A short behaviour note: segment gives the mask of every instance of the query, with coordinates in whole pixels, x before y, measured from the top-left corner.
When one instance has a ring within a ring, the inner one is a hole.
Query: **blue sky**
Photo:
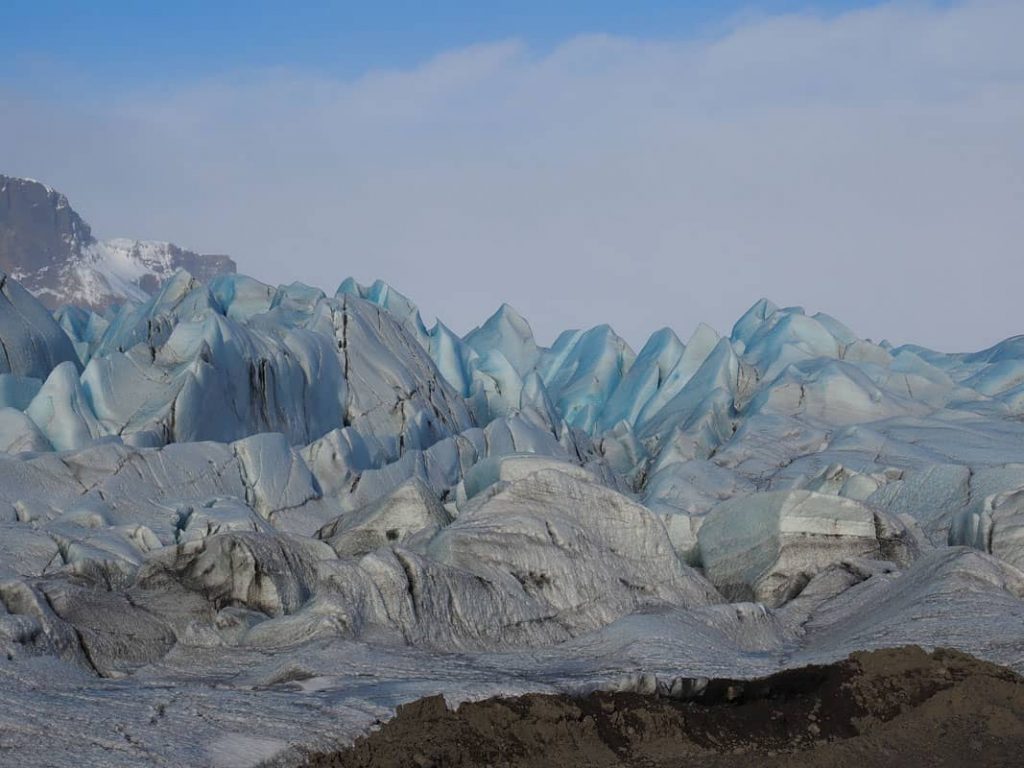
[[[115,0],[3,0],[0,40],[8,66],[15,66],[6,76],[32,80],[34,87],[40,87],[37,76],[59,71],[91,79],[94,87],[117,87],[126,83],[164,82],[228,71],[278,67],[304,68],[350,76],[370,70],[411,67],[438,52],[513,37],[542,50],[578,34],[600,33],[647,38],[674,38],[713,33],[723,24],[745,17],[797,12],[831,14],[874,3],[845,0],[727,0],[693,2],[582,0],[555,2],[492,0],[480,2],[325,2],[318,0],[297,2],[181,0],[162,2]]]
[[[522,312],[545,344],[563,329],[609,323],[636,347],[662,325],[686,337],[701,320],[724,332],[759,297],[834,315],[862,336],[953,350],[977,349],[1024,330],[1018,290],[1024,279],[1024,95],[1024,3],[1019,0],[893,0],[868,4],[785,2],[667,4],[647,2],[534,3],[338,4],[53,2],[0,0],[0,172],[40,179],[65,193],[99,236],[169,240],[197,251],[231,254],[245,273],[272,283],[301,281],[333,291],[343,278],[385,279],[458,332],[468,331],[506,301]]]

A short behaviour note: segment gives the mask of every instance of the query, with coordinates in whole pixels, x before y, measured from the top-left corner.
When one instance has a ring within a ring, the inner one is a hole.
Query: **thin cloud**
[[[663,324],[685,335],[702,319],[723,330],[760,295],[834,314],[863,335],[947,348],[976,348],[1022,330],[1019,295],[1024,279],[1024,55],[1015,36],[1024,26],[1024,6],[1015,2],[974,2],[951,6],[890,4],[833,17],[794,15],[746,19],[713,38],[671,42],[583,35],[542,53],[511,40],[443,53],[415,68],[340,80],[309,72],[240,73],[90,104],[83,97],[31,101],[23,88],[0,90],[0,167],[40,178],[66,191],[100,234],[172,239],[190,247],[232,253],[245,271],[270,282],[301,280],[332,289],[345,276],[386,279],[457,330],[468,330],[506,300],[524,312],[544,341],[561,329],[609,322],[636,345]]]

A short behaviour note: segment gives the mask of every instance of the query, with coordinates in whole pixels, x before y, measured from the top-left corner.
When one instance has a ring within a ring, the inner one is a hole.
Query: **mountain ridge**
[[[161,284],[179,269],[184,269],[204,280],[236,271],[236,263],[226,255],[201,254],[169,242],[124,238],[100,240],[95,237],[89,224],[75,211],[64,194],[37,180],[0,174],[0,268],[18,281],[52,311],[63,305],[76,305],[99,311],[128,300],[145,301],[158,290]]]

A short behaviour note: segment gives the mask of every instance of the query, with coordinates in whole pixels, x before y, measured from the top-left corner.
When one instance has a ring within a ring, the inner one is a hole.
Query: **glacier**
[[[953,354],[862,339],[835,318],[758,300],[725,335],[703,324],[686,336],[659,329],[637,353],[608,326],[562,332],[549,348],[537,343],[528,321],[507,305],[462,337],[439,321],[428,329],[413,301],[383,282],[343,281],[333,295],[303,284],[272,286],[234,273],[204,281],[178,270],[150,297],[141,294],[101,314],[74,305],[49,312],[11,276],[0,276],[0,673],[7,705],[0,714],[3,748],[28,767],[62,761],[83,765],[298,765],[309,751],[342,746],[409,700],[440,692],[453,701],[532,691],[652,690],[681,678],[760,675],[861,650],[907,644],[954,647],[1024,672],[1024,335],[975,353]]]

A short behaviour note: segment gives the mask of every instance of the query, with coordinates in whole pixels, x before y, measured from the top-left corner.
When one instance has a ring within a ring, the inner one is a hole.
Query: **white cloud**
[[[40,102],[0,89],[0,169],[42,178],[66,192],[100,233],[167,238],[198,249],[232,252],[246,272],[274,282],[298,279],[331,289],[345,276],[386,279],[458,330],[467,330],[505,300],[521,309],[546,341],[562,328],[609,322],[635,344],[664,324],[685,335],[701,319],[724,330],[759,295],[832,313],[864,335],[949,348],[974,348],[1024,329],[1020,295],[1024,276],[1024,51],[1016,37],[1024,25],[1024,6],[1018,2],[976,2],[951,6],[891,4],[831,18],[797,15],[748,19],[710,39],[649,41],[587,35],[540,54],[512,40],[445,53],[410,71],[374,72],[352,81],[296,72],[243,73],[146,93]]]

